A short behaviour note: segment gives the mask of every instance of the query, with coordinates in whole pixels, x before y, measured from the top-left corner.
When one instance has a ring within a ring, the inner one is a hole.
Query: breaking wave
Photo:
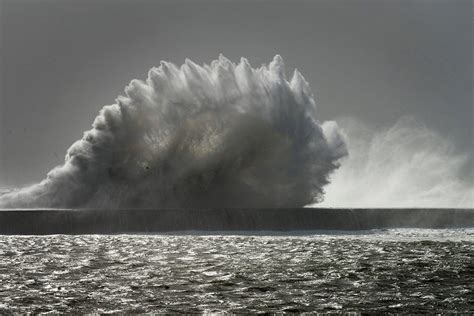
[[[188,59],[180,68],[166,61],[149,71],[146,81],[132,80],[125,90],[125,96],[118,97],[115,104],[103,107],[89,131],[67,151],[64,164],[53,169],[41,183],[3,195],[0,199],[0,208],[40,207],[150,208],[159,207],[265,207],[302,206],[322,200],[324,187],[328,182],[328,177],[339,165],[338,160],[347,155],[346,145],[335,122],[318,123],[314,99],[307,82],[296,69],[290,82],[285,79],[283,60],[278,54],[269,65],[254,70],[243,57],[237,65],[222,56],[209,65],[199,66]]]

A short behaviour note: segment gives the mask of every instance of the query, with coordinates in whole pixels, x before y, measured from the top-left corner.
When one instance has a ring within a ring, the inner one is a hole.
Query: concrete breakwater
[[[121,209],[117,210],[91,209],[70,210],[70,209],[0,210],[0,234],[16,234],[33,235],[56,234],[105,234],[128,233],[152,233],[182,231],[279,231],[344,230],[351,231],[390,228],[451,228],[474,227],[474,209],[422,209],[418,208],[410,209],[341,209],[319,208],[278,208],[268,209],[236,208],[217,208],[213,209]]]

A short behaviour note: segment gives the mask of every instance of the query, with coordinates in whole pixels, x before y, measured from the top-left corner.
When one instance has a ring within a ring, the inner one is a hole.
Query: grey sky
[[[75,0],[0,0],[0,59],[1,65],[0,98],[0,185],[23,185],[41,180],[52,167],[61,163],[67,148],[89,128],[99,109],[104,105],[113,103],[115,98],[132,78],[145,78],[148,69],[163,59],[180,64],[188,57],[198,63],[208,63],[222,53],[235,62],[244,55],[255,66],[268,62],[277,53],[282,55],[289,71],[297,67],[311,84],[318,105],[321,121],[350,115],[377,126],[390,126],[402,115],[412,115],[454,142],[459,150],[473,152],[473,90],[472,67],[473,10],[472,1],[445,0],[441,1],[230,1]]]

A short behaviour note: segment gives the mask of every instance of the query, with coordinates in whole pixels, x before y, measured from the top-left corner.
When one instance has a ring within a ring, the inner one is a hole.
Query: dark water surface
[[[79,312],[223,312],[312,312],[380,311],[401,312],[472,312],[474,275],[474,229],[446,230],[407,230],[399,229],[358,233],[317,233],[297,236],[213,235],[110,235],[0,236],[0,313]]]

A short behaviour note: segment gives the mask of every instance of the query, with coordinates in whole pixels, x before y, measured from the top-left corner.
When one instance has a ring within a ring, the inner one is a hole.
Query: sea
[[[273,232],[204,233],[196,232],[142,235],[60,235],[32,236],[0,236],[0,314],[115,313],[281,313],[383,313],[474,313],[474,229],[389,229],[357,232],[324,231],[279,233]]]

